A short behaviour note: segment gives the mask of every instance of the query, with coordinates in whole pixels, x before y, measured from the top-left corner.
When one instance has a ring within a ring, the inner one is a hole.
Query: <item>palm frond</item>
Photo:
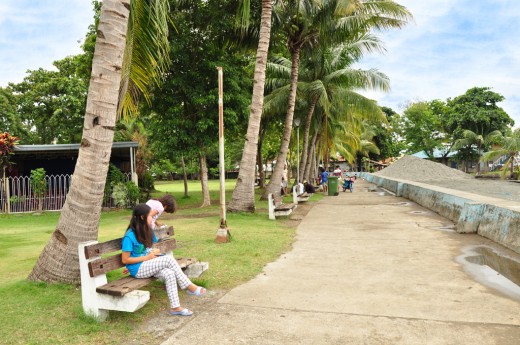
[[[118,109],[118,116],[128,117],[136,113],[140,96],[144,97],[150,103],[149,92],[151,86],[159,83],[170,63],[169,56],[168,26],[169,20],[169,0],[132,0],[131,6],[123,66]]]

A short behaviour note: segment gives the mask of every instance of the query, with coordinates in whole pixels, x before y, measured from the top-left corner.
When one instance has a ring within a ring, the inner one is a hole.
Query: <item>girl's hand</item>
[[[146,257],[149,258],[145,260],[150,260],[155,258],[160,254],[160,250],[161,249],[155,248],[151,250]]]

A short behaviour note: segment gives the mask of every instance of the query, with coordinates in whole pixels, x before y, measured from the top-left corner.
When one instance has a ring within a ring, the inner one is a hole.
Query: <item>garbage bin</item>
[[[329,176],[328,179],[328,196],[336,196],[339,194],[338,191],[338,177],[336,176]]]

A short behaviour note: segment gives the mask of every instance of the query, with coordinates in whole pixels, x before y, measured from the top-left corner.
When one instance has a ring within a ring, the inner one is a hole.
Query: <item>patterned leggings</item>
[[[165,282],[168,297],[169,297],[171,308],[176,308],[180,306],[178,294],[177,285],[182,289],[186,289],[192,283],[186,275],[182,271],[176,260],[172,256],[166,255],[142,262],[136,275],[136,278],[144,278],[155,277]]]

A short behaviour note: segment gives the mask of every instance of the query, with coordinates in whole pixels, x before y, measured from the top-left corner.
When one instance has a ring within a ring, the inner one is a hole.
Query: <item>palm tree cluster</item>
[[[508,170],[512,179],[515,175],[515,171],[520,165],[520,128],[512,131],[508,134],[504,134],[500,131],[496,130],[486,135],[478,134],[470,130],[464,130],[461,139],[456,140],[453,148],[456,150],[469,152],[473,159],[476,157],[479,162],[483,163],[486,170],[488,169],[488,163],[500,159],[504,162],[501,171],[501,178],[505,180]],[[481,173],[480,168],[480,164],[477,164],[477,176]]]
[[[498,157],[504,156],[505,160],[502,171],[501,177],[504,179],[509,168],[511,178],[513,178],[516,166],[517,170],[520,166],[520,128],[518,128],[509,135],[504,135],[499,131],[495,131],[489,134],[489,140],[492,144],[492,149],[482,155],[480,161],[486,162],[497,158]],[[518,173],[517,178],[518,180]]]
[[[275,1],[271,8],[263,7],[262,13],[272,10],[272,36],[285,42],[285,56],[272,58],[267,70],[267,95],[264,108],[254,109],[255,103],[259,108],[263,102],[255,102],[254,94],[249,125],[256,129],[254,140],[246,140],[236,187],[229,207],[231,211],[254,211],[254,195],[253,184],[255,171],[258,134],[260,127],[260,116],[271,117],[285,113],[283,134],[275,167],[263,196],[267,198],[268,193],[279,197],[281,180],[291,141],[295,110],[298,116],[302,108],[304,123],[303,148],[297,180],[309,179],[313,176],[320,159],[327,163],[330,153],[341,152],[349,161],[354,161],[356,152],[361,151],[366,130],[371,122],[385,123],[385,115],[375,103],[356,92],[361,89],[389,90],[389,80],[384,74],[374,70],[354,70],[352,66],[368,53],[384,51],[382,43],[371,33],[375,30],[383,30],[403,27],[412,17],[406,8],[393,1],[381,0],[324,0],[320,1],[302,0],[297,1]],[[271,5],[271,1],[262,1],[263,5]],[[262,51],[267,57],[267,51],[265,46]]]

